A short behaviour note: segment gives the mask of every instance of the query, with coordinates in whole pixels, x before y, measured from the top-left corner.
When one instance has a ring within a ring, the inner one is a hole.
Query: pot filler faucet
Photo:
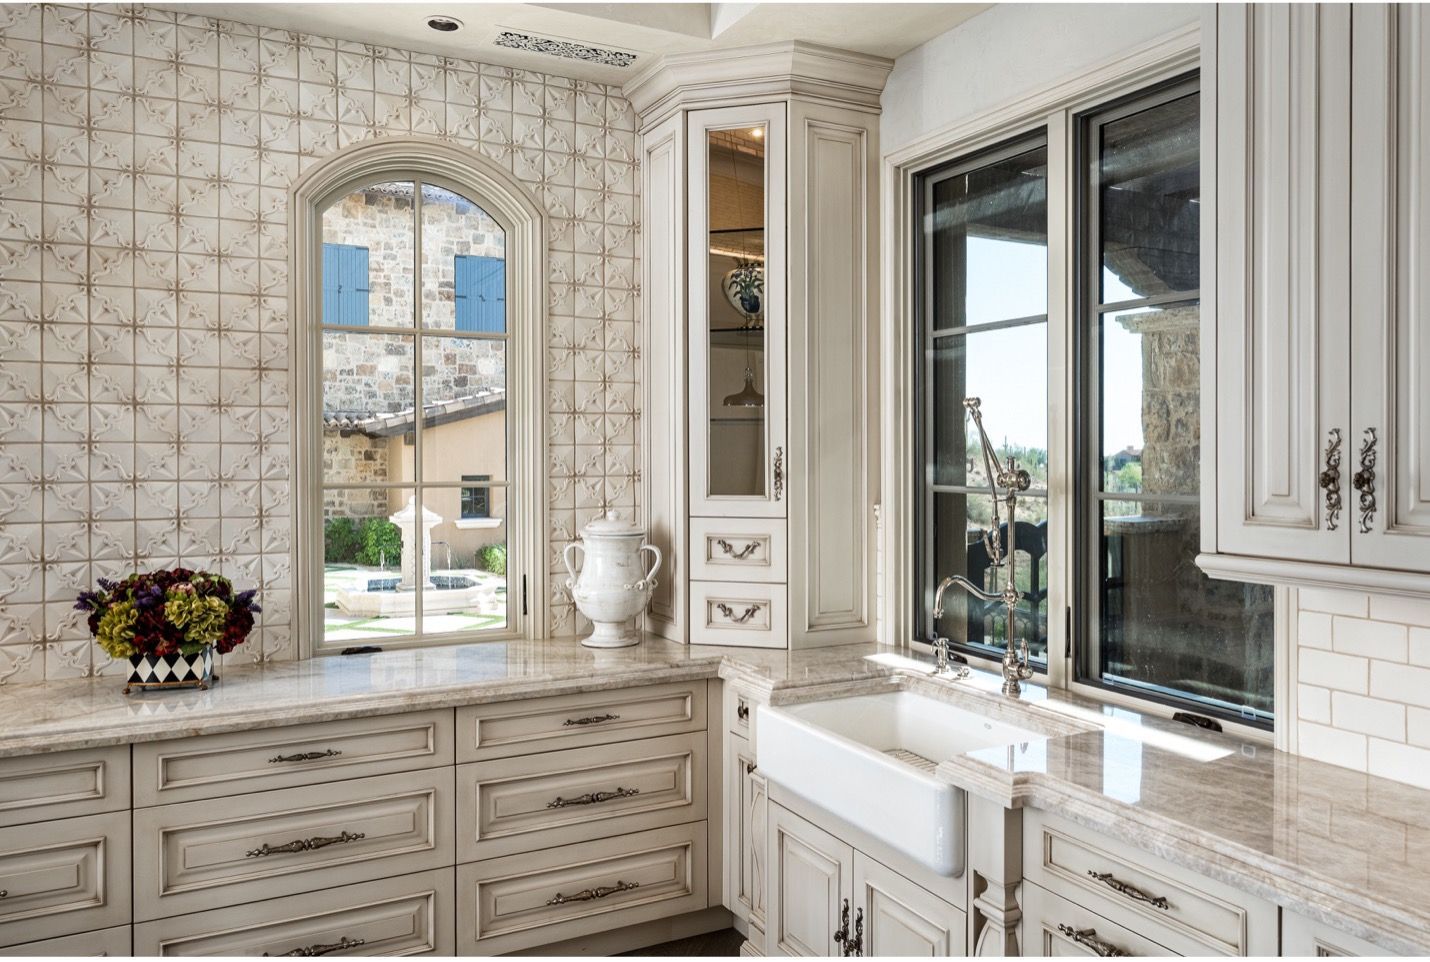
[[[991,526],[981,534],[991,567],[996,572],[1005,569],[1002,591],[988,591],[961,575],[948,576],[937,586],[933,614],[935,623],[942,618],[944,593],[950,586],[957,585],[973,596],[984,601],[1001,601],[1006,609],[1006,649],[1002,660],[1003,694],[1016,698],[1021,692],[1021,681],[1032,678],[1027,639],[1015,644],[1015,608],[1023,596],[1016,590],[1016,560],[1015,537],[1018,494],[1029,489],[1031,480],[1027,471],[1019,467],[1011,456],[1005,462],[1000,462],[982,422],[979,397],[968,397],[963,403],[979,433],[986,474],[989,480],[993,514]],[[948,639],[937,638],[934,645],[937,658],[935,673],[940,674],[948,669]],[[999,535],[1001,523],[999,509],[1000,499],[1006,508],[1008,534],[1005,546]]]

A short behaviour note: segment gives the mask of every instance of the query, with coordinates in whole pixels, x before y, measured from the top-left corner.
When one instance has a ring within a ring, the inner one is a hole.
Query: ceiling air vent
[[[638,57],[633,53],[592,46],[575,41],[533,35],[506,30],[502,30],[494,41],[497,46],[623,68],[631,66]]]

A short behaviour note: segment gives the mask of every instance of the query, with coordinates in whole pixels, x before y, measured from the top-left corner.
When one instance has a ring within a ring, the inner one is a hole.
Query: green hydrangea
[[[127,658],[139,651],[133,643],[135,633],[135,626],[138,616],[138,609],[132,601],[120,601],[112,604],[101,616],[96,631],[97,642],[105,652],[114,658]]]
[[[229,614],[229,606],[219,598],[199,595],[193,592],[172,591],[165,603],[164,612],[167,620],[182,631],[186,642],[198,646],[216,642],[223,633]]]

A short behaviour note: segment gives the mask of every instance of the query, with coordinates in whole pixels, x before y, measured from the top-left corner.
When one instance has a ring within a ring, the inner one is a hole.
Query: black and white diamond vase
[[[153,655],[141,654],[130,656],[131,670],[123,693],[128,694],[135,688],[140,690],[189,687],[207,690],[214,679],[213,670],[214,657],[213,646],[207,645],[200,652],[190,655],[179,654]]]

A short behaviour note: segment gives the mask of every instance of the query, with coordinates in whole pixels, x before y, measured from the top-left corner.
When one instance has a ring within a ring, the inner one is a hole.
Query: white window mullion
[[[1076,413],[1074,314],[1076,275],[1071,262],[1077,247],[1073,211],[1076,176],[1071,120],[1068,111],[1058,111],[1046,117],[1048,170],[1047,190],[1048,242],[1048,494],[1048,684],[1064,689],[1072,676],[1067,613],[1074,600],[1073,534],[1074,512],[1072,460],[1074,420]]]

